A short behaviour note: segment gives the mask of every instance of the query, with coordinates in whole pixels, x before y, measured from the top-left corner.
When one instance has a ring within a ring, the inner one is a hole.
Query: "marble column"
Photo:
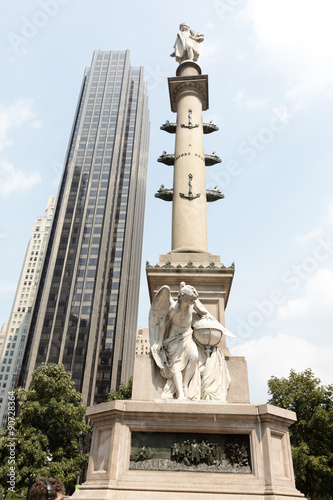
[[[201,75],[201,69],[197,64],[191,61],[186,61],[179,65],[176,78],[169,78],[169,86],[172,111],[177,111],[177,126],[176,131],[173,195],[172,229],[172,251],[207,251],[207,211],[204,142],[202,111],[208,108],[208,84],[206,75]]]

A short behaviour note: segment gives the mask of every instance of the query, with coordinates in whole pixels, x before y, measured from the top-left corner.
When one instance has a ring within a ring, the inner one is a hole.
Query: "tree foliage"
[[[332,499],[333,485],[333,385],[325,386],[320,386],[321,380],[315,377],[310,368],[298,374],[292,369],[288,378],[271,377],[268,383],[270,398],[268,402],[273,405],[290,410],[295,411],[297,415],[297,422],[290,427],[290,436],[296,483],[297,488],[310,499],[316,499],[328,500]]]
[[[131,399],[132,392],[133,378],[134,377],[130,377],[130,378],[127,385],[125,383],[121,382],[119,386],[119,390],[117,391],[111,389],[108,396],[108,401],[119,400],[127,400]]]
[[[19,412],[15,421],[9,421],[8,427],[0,432],[0,483],[3,488],[9,488],[8,475],[11,471],[11,458],[15,449],[15,486],[16,490],[28,487],[39,477],[55,477],[61,480],[67,487],[71,487],[76,481],[77,476],[81,474],[83,466],[87,463],[88,455],[84,448],[85,437],[91,428],[84,421],[85,409],[81,402],[82,398],[81,394],[77,392],[71,379],[71,374],[65,371],[63,365],[51,364],[43,364],[33,372],[31,386],[28,392],[22,388],[15,389],[16,401],[19,407]]]

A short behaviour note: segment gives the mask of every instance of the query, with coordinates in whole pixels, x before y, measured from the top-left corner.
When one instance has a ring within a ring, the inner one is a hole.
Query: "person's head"
[[[183,281],[180,285],[180,289],[178,295],[178,301],[184,304],[189,305],[194,304],[194,303],[198,298],[198,294],[195,288],[190,285],[186,285]]]
[[[34,484],[30,487],[29,494],[28,500],[62,500],[63,496],[64,487],[63,483],[59,480],[51,477],[52,478],[38,478]]]
[[[180,31],[185,31],[189,30],[189,26],[185,23],[181,23],[179,27]]]

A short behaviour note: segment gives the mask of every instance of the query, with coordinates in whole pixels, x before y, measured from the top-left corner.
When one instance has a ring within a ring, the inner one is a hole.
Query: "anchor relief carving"
[[[199,124],[192,125],[192,118],[191,120],[192,109],[187,110],[189,111],[188,118],[189,122],[188,120],[188,125],[183,124],[179,125],[183,128],[187,128],[190,129],[194,128],[199,127]]]
[[[189,179],[189,183],[188,181],[189,189],[188,196],[182,193],[180,193],[180,197],[185,198],[183,199],[187,199],[190,201],[191,201],[199,197],[200,197],[201,193],[199,193],[195,195],[193,195],[192,188],[192,184],[191,182],[193,178],[193,176],[191,173],[188,175]]]

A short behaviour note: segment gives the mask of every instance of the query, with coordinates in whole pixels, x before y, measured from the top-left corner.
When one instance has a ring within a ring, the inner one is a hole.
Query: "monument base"
[[[192,286],[197,290],[201,302],[208,311],[223,325],[225,325],[225,309],[227,305],[234,274],[234,266],[226,268],[220,261],[220,257],[206,252],[198,252],[188,253],[172,251],[168,254],[160,256],[160,262],[155,266],[148,266],[146,269],[150,299],[152,301],[158,290],[165,285],[169,286],[173,299],[176,300],[179,292],[180,283],[183,282]],[[230,356],[230,352],[226,345],[226,339],[224,335],[219,346],[225,356]]]
[[[103,500],[171,500],[200,500],[294,500],[305,497],[295,489],[288,428],[296,419],[294,412],[268,405],[236,404],[202,401],[194,402],[174,400],[162,401],[118,401],[91,406],[87,410],[87,415],[94,425],[92,442],[86,482],[71,496],[76,499]],[[178,456],[173,450],[180,450],[184,443],[191,451],[186,460],[184,450]],[[202,448],[213,450],[213,454],[207,451],[207,460],[202,463]],[[194,453],[200,443],[200,453]]]
[[[156,365],[151,355],[136,355],[134,367],[133,386],[132,397],[138,401],[152,401],[161,399],[166,380],[161,376],[160,371]],[[226,399],[228,403],[250,403],[247,369],[247,364],[245,358],[240,356],[227,356],[225,357],[231,380]],[[147,380],[152,381],[152,383],[147,384]]]

